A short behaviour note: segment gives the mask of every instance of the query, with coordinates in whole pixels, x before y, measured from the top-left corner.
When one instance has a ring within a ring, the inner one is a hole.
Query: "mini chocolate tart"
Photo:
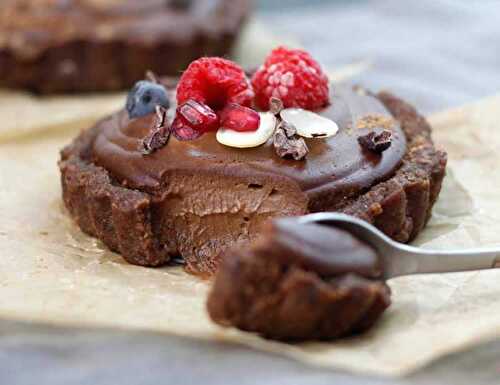
[[[304,138],[309,150],[305,160],[284,159],[277,155],[272,140],[259,147],[245,149],[231,148],[217,142],[215,133],[211,132],[191,141],[179,141],[172,136],[167,145],[146,156],[141,150],[142,141],[155,125],[155,114],[131,120],[125,109],[101,121],[94,127],[84,132],[63,150],[60,164],[64,201],[71,214],[83,231],[99,238],[111,249],[120,253],[131,263],[149,266],[163,265],[175,256],[183,257],[190,272],[208,275],[215,273],[222,252],[236,243],[248,243],[259,235],[265,222],[274,217],[303,215],[310,212],[339,211],[359,217],[375,225],[395,240],[405,242],[412,240],[422,229],[430,216],[432,207],[437,198],[445,172],[446,154],[435,149],[431,137],[431,129],[427,121],[405,102],[387,93],[373,95],[359,88],[334,86],[330,106],[317,113],[338,123],[338,134],[328,138]],[[363,145],[368,139],[375,140],[380,137],[383,145],[374,141],[374,148]],[[170,108],[176,108],[173,99]]]
[[[203,55],[223,56],[229,53],[251,9],[251,0],[212,0],[208,1],[180,0],[3,0],[0,9],[0,87],[22,88],[41,93],[110,91],[128,88],[144,76],[146,70],[151,70],[160,75],[176,75],[193,60]]]

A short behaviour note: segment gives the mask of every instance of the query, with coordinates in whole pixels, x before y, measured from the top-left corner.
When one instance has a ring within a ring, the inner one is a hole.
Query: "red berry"
[[[243,69],[233,62],[222,58],[200,58],[190,64],[186,71],[182,75],[177,88],[177,101],[179,105],[190,99],[193,99],[208,106],[217,111],[222,109],[229,103],[236,103],[245,106],[250,106],[254,96],[252,89]]]
[[[219,119],[216,113],[208,106],[191,99],[180,105],[179,105],[176,111],[176,115],[171,130],[175,137],[181,140],[190,140],[195,139],[200,136],[205,132],[214,131],[219,128]]]
[[[260,115],[256,111],[246,107],[237,104],[231,103],[220,113],[221,127],[233,130],[242,132],[249,131],[255,131],[259,128],[260,122]]]
[[[194,129],[203,132],[216,131],[219,127],[219,119],[217,115],[210,107],[191,99],[178,106],[176,113],[181,117]]]
[[[269,102],[271,97],[275,97],[281,99],[285,108],[296,107],[311,110],[316,110],[324,107],[329,104],[329,81],[327,77],[323,72],[319,64],[306,51],[295,49],[288,49],[284,47],[279,47],[271,52],[264,64],[254,75],[252,79],[252,84],[256,94],[255,102],[258,107],[264,110],[270,110]]]
[[[193,140],[199,138],[204,133],[194,129],[190,126],[185,121],[182,117],[178,116],[174,120],[171,127],[171,132],[178,140],[182,141]]]

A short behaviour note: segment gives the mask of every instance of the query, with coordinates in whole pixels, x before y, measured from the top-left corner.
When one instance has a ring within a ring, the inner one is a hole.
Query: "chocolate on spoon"
[[[207,305],[210,317],[221,326],[233,326],[246,331],[256,332],[268,338],[282,340],[331,339],[363,331],[371,327],[390,304],[390,289],[381,278],[382,274],[380,261],[373,248],[360,241],[346,231],[317,224],[302,224],[292,220],[278,220],[269,223],[262,236],[248,248],[235,248],[225,254],[218,271]]]

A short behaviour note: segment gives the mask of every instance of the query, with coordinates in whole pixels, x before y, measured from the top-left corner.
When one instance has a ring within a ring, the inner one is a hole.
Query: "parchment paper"
[[[108,251],[97,241],[81,233],[68,216],[61,203],[59,177],[56,165],[59,149],[71,140],[80,128],[123,103],[123,95],[47,100],[4,92],[0,96],[0,115],[2,119],[0,130],[0,317],[72,325],[87,325],[154,330],[203,339],[232,341],[275,352],[317,365],[391,376],[406,374],[444,354],[500,335],[500,271],[494,271],[401,278],[391,281],[394,304],[374,329],[365,335],[332,343],[314,343],[291,345],[270,342],[253,335],[218,328],[208,320],[204,306],[209,284],[186,274],[179,268],[148,269],[125,264],[119,256]],[[428,248],[452,248],[500,245],[500,200],[498,193],[500,186],[500,136],[496,134],[500,100],[499,96],[478,103],[432,117],[436,141],[448,151],[450,159],[447,179],[430,224],[416,243]],[[341,77],[365,68],[365,62],[335,73]]]

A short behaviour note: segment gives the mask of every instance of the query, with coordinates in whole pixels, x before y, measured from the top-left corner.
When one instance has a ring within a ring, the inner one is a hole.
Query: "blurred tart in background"
[[[21,88],[40,93],[70,93],[119,90],[128,88],[144,76],[145,71],[151,70],[160,75],[176,75],[192,61],[203,55],[224,56],[230,52],[244,22],[251,10],[251,0],[2,0],[0,8],[0,87]]]

